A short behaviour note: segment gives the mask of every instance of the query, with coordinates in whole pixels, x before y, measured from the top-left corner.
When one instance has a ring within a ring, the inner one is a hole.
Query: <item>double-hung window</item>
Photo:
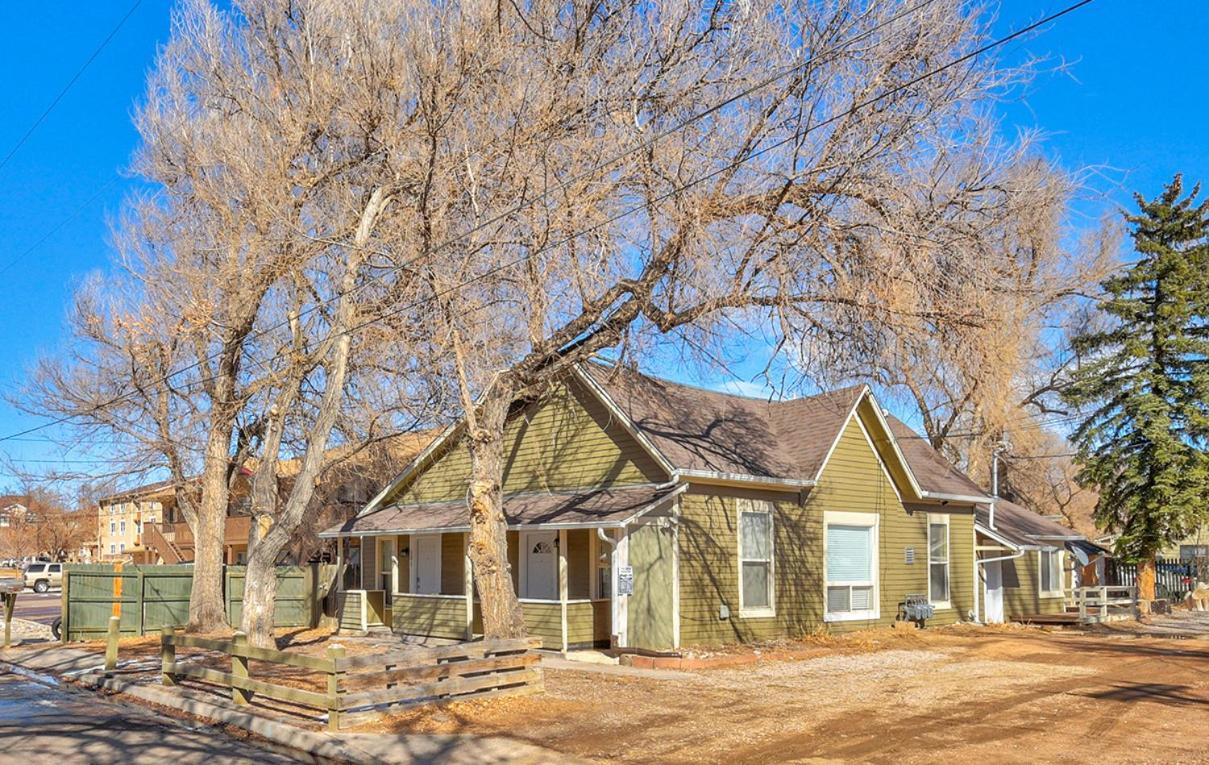
[[[929,601],[935,606],[948,608],[950,601],[950,577],[949,524],[948,516],[935,515],[928,518],[929,542]]]
[[[737,502],[738,512],[740,599],[740,617],[771,616],[775,614],[774,598],[773,541],[773,516],[771,503],[739,498]]]
[[[1063,595],[1062,576],[1062,554],[1060,550],[1048,549],[1039,550],[1039,587],[1041,596],[1059,596]]]
[[[826,621],[873,619],[879,616],[877,579],[878,563],[878,516],[873,513],[827,512],[824,519]]]

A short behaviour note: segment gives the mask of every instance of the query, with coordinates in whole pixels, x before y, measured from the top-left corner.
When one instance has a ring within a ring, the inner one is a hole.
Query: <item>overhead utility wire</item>
[[[1059,11],[989,43],[905,82],[879,95],[857,103],[842,112],[811,126],[801,133],[778,140],[765,147],[751,152],[737,160],[640,205],[636,205],[603,221],[560,240],[532,251],[521,257],[463,281],[431,296],[385,313],[345,330],[340,334],[351,334],[372,324],[416,307],[422,306],[461,288],[524,262],[541,253],[649,207],[651,201],[658,203],[679,192],[695,186],[791,142],[799,140],[805,135],[835,122],[936,75],[967,62],[1089,4],[1095,0],[1082,0]],[[78,418],[82,414],[73,414],[59,417],[41,425],[32,427],[0,438],[1,442],[48,428]],[[199,361],[179,370],[165,375],[160,382],[198,367],[203,362]],[[126,394],[94,407],[95,411],[118,402],[131,394]],[[443,247],[460,239],[464,234],[437,247]],[[262,331],[260,336],[274,328],[270,328]],[[255,362],[262,365],[266,362]]]

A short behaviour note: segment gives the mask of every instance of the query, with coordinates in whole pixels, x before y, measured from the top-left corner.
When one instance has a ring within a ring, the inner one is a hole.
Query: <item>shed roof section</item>
[[[510,495],[504,498],[504,513],[510,527],[544,526],[549,527],[615,527],[657,506],[676,492],[676,488],[668,485],[640,485],[602,488],[593,491],[535,492]],[[467,507],[464,499],[390,505],[359,516],[324,532],[321,536],[360,535],[396,533],[449,532],[467,530]]]
[[[990,505],[976,505],[976,524],[983,529],[991,529],[998,536],[1014,544],[1026,547],[1045,546],[1061,547],[1067,541],[1075,539],[1086,540],[1081,534],[1022,506],[1004,499],[997,499],[995,503],[995,522],[993,530],[990,525]]]

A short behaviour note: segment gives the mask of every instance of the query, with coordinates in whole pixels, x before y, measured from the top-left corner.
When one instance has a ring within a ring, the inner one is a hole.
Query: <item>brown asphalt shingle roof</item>
[[[813,396],[773,402],[701,389],[651,377],[630,370],[590,364],[583,367],[636,426],[676,468],[780,478],[814,480],[865,386],[857,385]],[[943,494],[980,497],[986,494],[931,447],[928,441],[888,413],[886,420],[910,468],[923,490]]]
[[[916,480],[925,491],[965,496],[984,497],[986,493],[933,448],[926,438],[920,435],[900,420],[887,413],[885,419]]]
[[[590,364],[583,368],[675,468],[776,478],[813,479],[864,386],[854,386],[816,396],[775,402],[706,390],[651,377],[626,369]]]
[[[504,512],[509,526],[532,526],[544,524],[613,524],[628,519],[640,511],[671,495],[676,488],[667,486],[642,485],[606,488],[588,492],[525,493],[504,497]],[[324,536],[338,534],[372,534],[382,532],[407,532],[437,530],[467,530],[467,506],[464,498],[450,501],[420,502],[404,505],[392,505],[352,519],[339,526],[323,532]]]
[[[1009,541],[1018,544],[1028,546],[1042,544],[1061,547],[1061,542],[1052,538],[1057,537],[1083,537],[1079,533],[1020,505],[1001,498],[995,501],[995,532]],[[989,528],[989,505],[976,505],[976,522],[985,528]]]

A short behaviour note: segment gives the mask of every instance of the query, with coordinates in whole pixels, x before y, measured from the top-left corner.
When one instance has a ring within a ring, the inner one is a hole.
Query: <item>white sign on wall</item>
[[[618,566],[618,595],[628,596],[633,594],[633,586],[634,582],[633,575],[633,568],[630,566]]]

